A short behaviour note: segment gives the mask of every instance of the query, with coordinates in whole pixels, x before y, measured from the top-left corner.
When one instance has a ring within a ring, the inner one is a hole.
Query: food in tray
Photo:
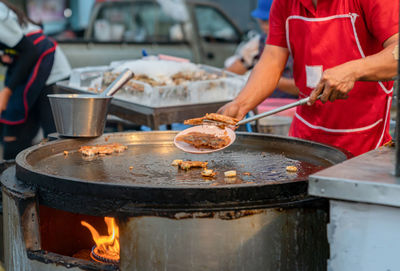
[[[135,81],[139,81],[150,85],[154,87],[173,86],[184,85],[194,81],[200,81],[213,80],[226,77],[225,72],[220,75],[214,73],[210,73],[203,70],[198,70],[196,71],[186,71],[178,72],[172,75],[173,76],[160,75],[156,77],[151,77],[145,74],[141,74],[139,73],[135,74],[134,78],[127,83],[127,87],[130,87],[138,91],[144,91],[144,88],[137,84]],[[105,87],[112,83],[116,78],[120,74],[117,72],[104,72],[102,85]]]
[[[227,134],[226,132],[221,136],[217,136],[213,134],[204,133],[198,132],[189,132],[191,133],[184,134],[176,138],[177,141],[182,141],[191,145],[198,149],[218,149],[222,148],[226,146],[230,143],[230,138]]]
[[[205,116],[198,118],[189,119],[184,121],[184,124],[189,125],[198,125],[211,122],[215,122],[215,124],[219,127],[223,129],[226,125],[235,126],[239,121],[238,119],[223,115],[215,113],[207,113]]]
[[[205,177],[213,177],[218,173],[216,172],[211,169],[204,168],[201,173],[202,176]]]
[[[206,168],[208,164],[208,162],[198,161],[183,161],[179,163],[179,167],[184,170],[189,170],[191,168]]]
[[[224,172],[224,176],[227,177],[231,178],[232,177],[236,177],[237,175],[236,170],[232,170]]]
[[[286,169],[287,172],[297,172],[298,170],[296,166],[287,166]]]
[[[122,144],[118,143],[113,143],[109,144],[102,145],[86,146],[81,146],[79,150],[79,152],[83,154],[84,156],[88,156],[91,157],[97,155],[109,155],[113,153],[120,153],[126,150],[128,147]]]

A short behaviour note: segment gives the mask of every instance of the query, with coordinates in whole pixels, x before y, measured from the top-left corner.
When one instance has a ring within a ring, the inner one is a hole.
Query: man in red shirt
[[[357,155],[376,148],[390,140],[389,129],[389,121],[393,87],[393,79],[397,71],[397,62],[394,57],[395,47],[398,43],[399,1],[383,0],[275,0],[270,11],[270,31],[266,46],[260,60],[254,69],[247,84],[235,100],[221,108],[218,112],[240,119],[271,94],[279,79],[288,57],[290,53],[294,61],[294,79],[300,91],[300,98],[310,96],[309,105],[298,106],[289,135],[341,147]],[[322,94],[321,101],[317,101],[318,94]]]

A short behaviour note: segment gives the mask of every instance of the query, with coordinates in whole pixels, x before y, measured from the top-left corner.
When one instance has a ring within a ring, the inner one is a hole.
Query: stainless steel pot
[[[109,87],[99,95],[79,94],[54,94],[48,95],[50,102],[57,131],[60,135],[70,137],[96,137],[102,135],[104,130],[108,109],[113,95],[128,81],[134,76],[133,72],[127,69],[123,71]]]

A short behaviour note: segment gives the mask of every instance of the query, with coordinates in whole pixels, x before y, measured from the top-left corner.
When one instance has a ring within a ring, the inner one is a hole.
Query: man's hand
[[[353,70],[351,70],[351,65],[347,63],[326,70],[322,75],[321,79],[316,88],[312,91],[310,95],[310,99],[308,105],[314,104],[320,94],[323,94],[320,100],[324,103],[328,101],[334,102],[337,99],[347,99],[349,91],[353,88],[356,80],[356,77]]]
[[[247,112],[242,111],[240,105],[235,100],[233,101],[228,103],[223,106],[219,109],[218,109],[217,113],[221,114],[235,118],[239,119],[239,120],[243,119]]]
[[[0,113],[7,109],[8,102],[12,94],[12,92],[8,87],[4,87],[0,92]]]

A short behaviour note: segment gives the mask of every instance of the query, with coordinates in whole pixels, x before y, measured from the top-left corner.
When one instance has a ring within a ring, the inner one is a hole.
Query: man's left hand
[[[356,78],[353,71],[348,63],[340,65],[324,71],[320,80],[316,88],[312,91],[310,95],[310,99],[308,105],[314,104],[320,94],[322,94],[320,100],[324,103],[328,101],[332,102],[338,99],[347,99],[349,91],[353,88],[356,80]]]

